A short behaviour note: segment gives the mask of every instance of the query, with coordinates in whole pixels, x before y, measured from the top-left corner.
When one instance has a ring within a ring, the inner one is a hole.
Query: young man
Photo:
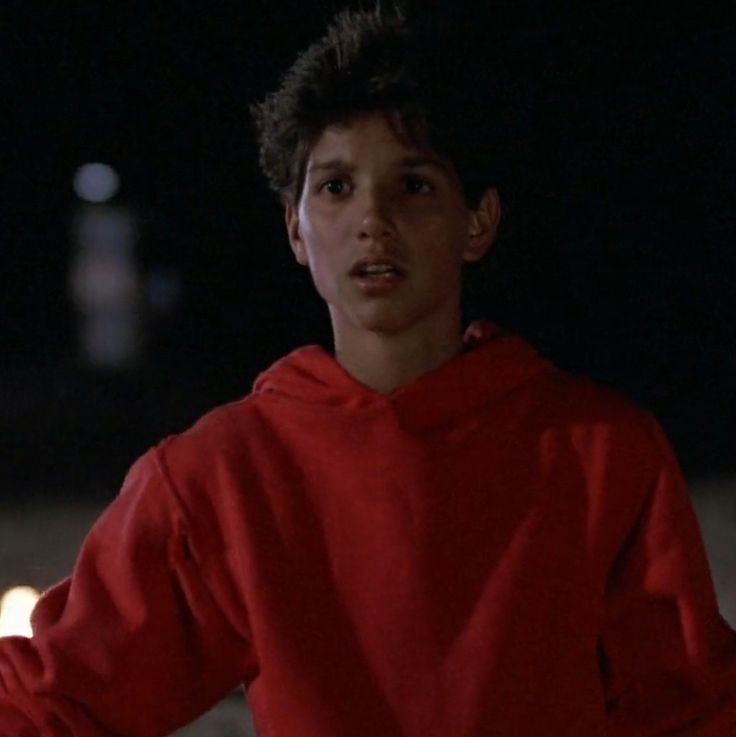
[[[461,326],[461,265],[481,258],[494,239],[501,206],[491,178],[478,175],[479,158],[462,153],[467,143],[449,135],[463,111],[444,116],[421,38],[397,17],[364,11],[341,15],[325,37],[302,55],[277,91],[256,109],[264,170],[283,200],[290,245],[327,304],[334,332],[334,355],[316,346],[298,349],[261,374],[248,398],[213,411],[191,429],[158,445],[133,465],[120,494],[86,539],[72,576],[45,594],[34,613],[34,637],[0,642],[0,737],[162,736],[200,714],[238,684],[245,683],[259,736],[321,737],[461,735],[465,737],[693,735],[719,737],[736,734],[736,636],[719,615],[699,532],[676,461],[655,421],[625,400],[557,370],[519,339],[484,323]]]

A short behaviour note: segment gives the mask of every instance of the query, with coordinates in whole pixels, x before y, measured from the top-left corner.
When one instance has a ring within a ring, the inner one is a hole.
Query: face
[[[286,204],[286,221],[291,245],[298,262],[309,267],[317,290],[328,305],[335,333],[349,331],[396,333],[422,324],[430,331],[435,321],[459,318],[461,263],[481,258],[494,238],[499,215],[498,197],[494,189],[487,191],[478,209],[468,209],[460,183],[450,163],[430,151],[417,149],[400,136],[385,113],[373,113],[358,117],[345,126],[327,126],[309,154],[302,196],[298,202]]]

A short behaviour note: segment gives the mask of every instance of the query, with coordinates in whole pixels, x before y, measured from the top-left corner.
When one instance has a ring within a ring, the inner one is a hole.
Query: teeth
[[[376,264],[378,265],[370,265],[362,268],[360,273],[377,274],[395,273],[396,269],[389,265]]]

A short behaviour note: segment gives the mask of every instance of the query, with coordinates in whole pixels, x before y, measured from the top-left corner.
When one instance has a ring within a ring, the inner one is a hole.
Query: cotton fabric
[[[519,338],[503,333],[489,323],[476,323],[466,333],[468,351],[386,396],[358,383],[320,346],[301,347],[263,372],[245,399],[216,409],[187,431],[160,442],[133,465],[119,495],[89,533],[72,575],[45,594],[34,612],[34,637],[0,639],[0,737],[162,737],[201,714],[239,684],[244,683],[259,737],[522,737],[542,734],[575,737],[732,737],[736,732],[736,635],[720,616],[699,530],[678,464],[656,420],[623,398],[556,369]]]

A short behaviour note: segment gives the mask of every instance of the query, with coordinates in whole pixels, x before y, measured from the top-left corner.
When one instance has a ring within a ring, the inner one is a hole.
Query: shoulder
[[[649,422],[649,414],[621,392],[560,368],[533,344],[515,333],[501,332],[491,336],[479,350],[473,352],[477,357],[476,364],[482,364],[482,375],[487,377],[491,398],[496,399],[500,396],[507,398],[523,412],[522,417],[537,420],[542,426],[589,427],[602,425],[617,426],[646,426]]]
[[[684,483],[680,466],[662,427],[654,415],[617,391],[560,371],[555,371],[546,376],[537,390],[539,405],[544,418],[540,435],[540,454],[546,468],[557,477],[569,482],[567,488],[583,488],[591,537],[602,550],[603,559],[610,560],[634,525],[648,499],[663,481],[672,488],[682,489]]]
[[[535,389],[536,398],[551,424],[560,424],[572,428],[584,428],[607,427],[612,429],[631,430],[638,428],[648,432],[656,422],[651,413],[616,389],[598,384],[591,380],[558,369],[547,373],[540,378]]]
[[[183,432],[165,437],[131,468],[129,476],[135,486],[141,486],[141,479],[154,476],[159,487],[164,490],[178,519],[181,529],[185,530],[192,546],[202,555],[220,549],[234,500],[257,482],[257,472],[246,439],[253,414],[251,395],[243,399],[219,406],[209,411]]]
[[[238,441],[243,425],[252,413],[253,396],[249,395],[244,398],[221,405],[210,410],[195,421],[192,425],[181,432],[167,436],[159,443],[159,448],[165,448],[167,455],[172,456],[179,454],[187,455],[193,452],[204,452],[228,449]]]
[[[179,433],[170,435],[161,440],[156,447],[155,451],[166,471],[175,477],[174,481],[185,479],[195,479],[203,475],[211,475],[221,465],[243,458],[249,438],[254,432],[254,425],[257,421],[257,396],[247,395],[247,397],[215,407],[201,417],[188,428]]]
[[[588,466],[602,468],[610,464],[648,475],[663,463],[672,463],[672,452],[662,427],[653,414],[616,390],[560,370],[555,370],[540,378],[534,390],[535,402],[544,433],[558,443],[569,445]]]

